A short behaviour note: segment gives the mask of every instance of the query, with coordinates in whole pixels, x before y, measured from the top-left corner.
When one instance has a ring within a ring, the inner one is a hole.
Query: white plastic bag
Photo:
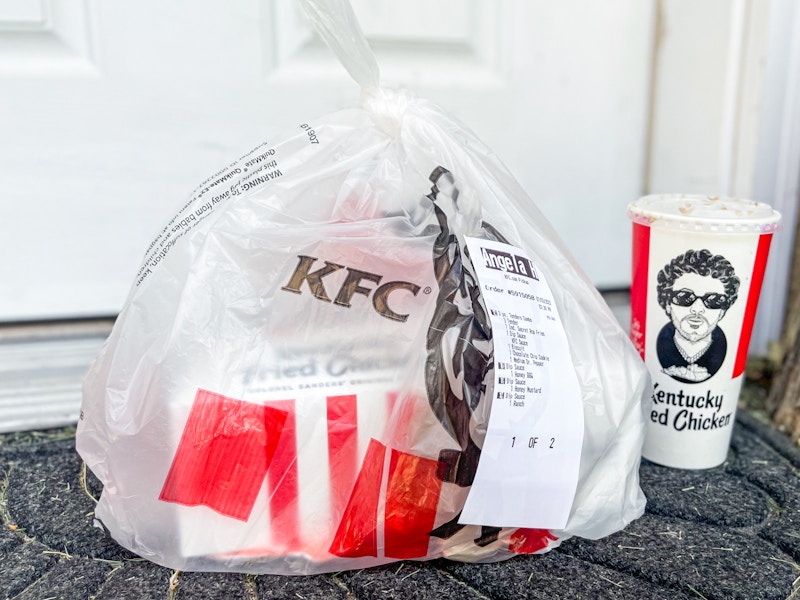
[[[279,144],[263,144],[202,183],[151,244],[109,340],[87,376],[77,442],[80,454],[105,487],[95,517],[121,545],[152,561],[175,569],[304,574],[365,567],[402,559],[502,560],[516,554],[547,551],[572,535],[596,538],[615,532],[642,514],[645,502],[637,481],[643,432],[642,397],[649,382],[644,365],[606,305],[509,172],[468,130],[434,105],[405,92],[380,89],[378,68],[345,0],[305,1],[313,23],[363,90],[363,105],[308,122]]]

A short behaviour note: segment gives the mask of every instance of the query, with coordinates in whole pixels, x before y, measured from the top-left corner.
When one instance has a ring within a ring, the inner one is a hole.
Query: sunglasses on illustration
[[[692,290],[684,289],[671,292],[671,303],[677,306],[688,307],[692,305],[698,298],[702,300],[703,305],[707,308],[712,309],[727,309],[730,305],[729,298],[725,294],[715,293],[710,293],[700,296],[696,295]]]

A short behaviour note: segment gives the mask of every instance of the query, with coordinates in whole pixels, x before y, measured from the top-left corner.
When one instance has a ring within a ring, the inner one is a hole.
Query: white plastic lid
[[[727,234],[732,233],[770,233],[777,230],[781,215],[769,205],[758,201],[734,198],[681,194],[661,194],[645,196],[630,204],[627,211],[628,216],[633,222],[649,226],[689,231]]]

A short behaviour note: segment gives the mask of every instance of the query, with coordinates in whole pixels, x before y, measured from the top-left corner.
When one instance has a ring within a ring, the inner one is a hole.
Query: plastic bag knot
[[[403,117],[408,107],[414,99],[414,95],[409,90],[395,90],[384,88],[380,88],[376,90],[362,90],[362,107],[370,113],[377,127],[391,137],[398,137]]]

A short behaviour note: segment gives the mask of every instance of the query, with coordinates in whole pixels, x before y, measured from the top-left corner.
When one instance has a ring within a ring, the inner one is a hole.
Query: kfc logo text
[[[409,315],[396,312],[390,306],[390,295],[399,290],[404,290],[416,296],[421,289],[418,285],[405,281],[392,281],[379,285],[384,276],[326,261],[322,267],[311,272],[311,268],[318,259],[310,256],[298,255],[299,262],[288,283],[280,289],[301,295],[304,281],[316,299],[326,302],[331,302],[323,279],[344,268],[346,276],[339,286],[333,304],[349,308],[356,293],[368,297],[372,296],[372,304],[375,311],[385,318],[400,322],[406,322]],[[370,282],[377,287],[365,287],[362,282]]]

